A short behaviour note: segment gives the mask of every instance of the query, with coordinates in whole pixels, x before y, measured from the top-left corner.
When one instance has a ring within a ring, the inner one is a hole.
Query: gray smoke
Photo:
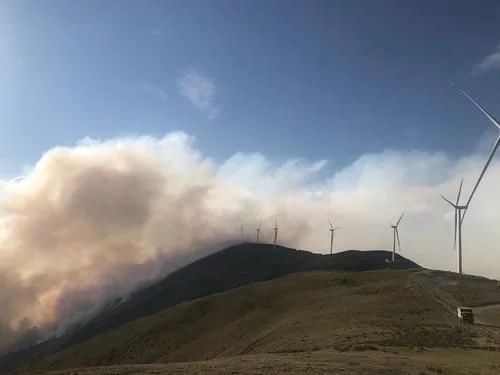
[[[176,131],[160,139],[144,137],[103,141],[85,140],[73,147],[59,147],[48,151],[25,176],[2,182],[2,195],[0,241],[0,350],[54,334],[60,334],[71,325],[89,318],[105,305],[189,262],[217,249],[222,243],[240,240],[240,224],[244,225],[244,239],[254,240],[257,223],[262,220],[261,238],[270,242],[275,217],[279,226],[279,242],[288,246],[326,253],[329,246],[328,216],[339,226],[335,245],[337,249],[388,249],[392,246],[391,222],[403,211],[408,212],[400,228],[403,254],[428,267],[455,270],[455,255],[452,249],[452,211],[439,197],[440,192],[454,198],[461,177],[466,176],[465,194],[469,191],[484,162],[482,153],[452,160],[443,154],[390,151],[362,156],[354,163],[323,181],[312,180],[326,167],[326,161],[310,162],[298,159],[275,165],[260,154],[237,154],[218,166],[194,148],[192,137]],[[495,195],[500,182],[500,165],[495,161],[478,191],[464,226],[464,268],[466,272],[498,277],[500,273],[495,266],[500,260],[497,229],[500,224],[499,198]]]

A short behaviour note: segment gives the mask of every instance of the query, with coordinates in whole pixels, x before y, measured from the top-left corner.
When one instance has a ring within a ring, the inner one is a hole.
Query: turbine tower
[[[457,242],[457,235],[458,237],[458,252],[457,257],[458,269],[458,273],[462,275],[462,227],[463,215],[465,214],[465,210],[467,210],[468,204],[464,205],[459,205],[459,203],[463,182],[462,178],[460,185],[455,205],[454,203],[453,203],[442,195],[440,196],[453,207],[455,211],[454,220],[455,221],[454,226],[454,250],[456,250]]]
[[[500,145],[500,135],[499,135],[485,164],[477,181],[467,202],[465,206],[468,207],[487,169],[497,150]],[[498,129],[500,132],[500,123],[484,108],[479,104],[467,93],[463,90],[459,89],[463,95],[477,107]],[[462,222],[468,208],[466,208],[461,219]],[[451,84],[454,85],[454,83],[450,81]]]
[[[258,226],[256,230],[256,239],[257,243],[259,243],[260,237],[261,225],[261,221],[260,221]]]
[[[395,225],[391,225],[391,227],[393,230],[393,247],[392,258],[392,262],[395,262],[396,244],[396,239],[397,241],[399,250],[401,253],[400,239],[399,237],[398,226],[400,223],[404,215],[404,212],[403,212]]]
[[[278,229],[277,223],[275,218],[275,224],[273,229],[274,231],[274,239],[273,246],[276,247],[277,240],[277,236],[279,228]]]
[[[329,218],[329,222],[330,230],[329,228],[330,234],[330,255],[332,255],[333,251],[333,245],[334,233],[338,228],[339,227],[334,227],[332,223]]]

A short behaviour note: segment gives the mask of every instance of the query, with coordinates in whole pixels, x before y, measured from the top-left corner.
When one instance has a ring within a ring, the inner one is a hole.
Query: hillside
[[[457,306],[463,306],[472,307],[476,323],[489,326],[494,326],[500,328],[500,283],[496,280],[489,279],[484,277],[469,275],[459,275],[455,273],[440,271],[424,270],[413,275],[414,280],[420,285],[441,301],[449,309],[451,313],[455,313]]]
[[[398,354],[400,363],[423,361],[443,373],[464,373],[479,364],[473,361],[455,368],[455,357],[463,357],[461,348],[477,348],[476,358],[485,358],[481,353],[482,331],[473,327],[466,329],[455,326],[456,322],[442,306],[412,280],[408,271],[383,271],[348,273],[323,271],[295,274],[275,280],[253,284],[179,305],[151,316],[132,321],[119,328],[88,340],[47,359],[23,369],[41,371],[78,367],[202,361],[219,358],[223,362],[243,363],[242,355],[251,356],[247,358],[275,359],[277,364],[293,352],[296,360],[303,357],[320,359],[312,352],[325,351],[325,357],[343,357],[337,362],[347,364],[357,356],[360,363],[375,365],[382,359],[385,364],[396,363]],[[481,367],[482,374],[494,368],[494,358],[489,358]],[[185,369],[204,365],[194,363],[184,365]],[[442,362],[441,358],[448,358],[450,362]]]
[[[276,375],[280,374],[301,375],[330,375],[334,374],[353,375],[432,375],[440,374],[455,375],[497,375],[500,371],[500,366],[494,352],[455,349],[437,349],[429,350],[396,348],[376,351],[363,350],[347,352],[339,352],[331,349],[307,352],[268,354],[254,354],[232,357],[218,358],[206,361],[159,364],[128,365],[91,367],[43,372],[48,375],[170,375],[183,375],[187,374],[202,375],[230,374],[235,375]]]
[[[460,275],[456,273],[442,271],[426,270],[414,275],[418,282],[431,290],[438,295],[440,299],[444,301],[451,307],[460,306],[482,306],[494,304],[500,304],[500,285],[498,281],[479,276],[469,275]]]
[[[156,283],[134,293],[129,300],[105,311],[86,324],[58,338],[0,358],[0,371],[13,368],[33,358],[41,358],[53,354],[89,338],[141,317],[150,315],[181,303],[255,282],[273,279],[297,272],[324,270],[362,271],[386,268],[385,259],[391,256],[387,251],[347,251],[330,255],[325,255],[264,244],[244,243],[227,248],[198,260],[168,275]],[[415,263],[397,255],[397,261],[392,268],[405,269],[419,267]]]

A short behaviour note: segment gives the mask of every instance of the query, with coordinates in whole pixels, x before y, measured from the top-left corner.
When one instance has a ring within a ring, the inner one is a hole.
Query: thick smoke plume
[[[2,182],[0,247],[0,352],[22,341],[61,333],[70,325],[89,317],[107,303],[185,263],[216,249],[218,244],[240,240],[240,225],[244,226],[244,239],[254,240],[257,223],[262,220],[261,238],[271,242],[273,219],[278,220],[280,244],[325,253],[329,246],[328,217],[341,227],[336,233],[336,250],[353,249],[389,249],[392,245],[391,223],[405,210],[406,216],[400,227],[402,254],[427,267],[456,270],[456,255],[452,249],[453,211],[439,196],[440,192],[454,200],[461,176],[467,177],[464,192],[468,194],[486,158],[481,154],[451,160],[444,154],[389,151],[361,156],[354,164],[332,174],[331,178],[318,182],[316,173],[328,167],[326,161],[308,162],[298,159],[277,166],[259,154],[237,154],[219,166],[194,149],[193,138],[179,131],[160,139],[145,137],[104,141],[84,140],[73,148],[62,147],[49,150],[24,177]],[[500,253],[498,249],[500,218],[498,188],[500,184],[500,164],[494,161],[474,199],[464,225],[464,272],[500,278]]]

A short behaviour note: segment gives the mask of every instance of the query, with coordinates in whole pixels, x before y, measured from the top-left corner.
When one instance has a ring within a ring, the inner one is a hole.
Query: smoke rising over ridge
[[[240,225],[244,225],[244,238],[254,240],[257,223],[262,220],[261,240],[270,242],[275,217],[280,228],[278,239],[282,245],[322,252],[329,250],[328,217],[341,227],[336,233],[335,249],[389,249],[392,245],[391,223],[405,210],[406,214],[400,226],[402,254],[427,267],[456,270],[456,255],[452,250],[453,212],[438,194],[455,199],[460,178],[465,177],[463,198],[467,196],[484,163],[485,157],[478,154],[452,160],[444,154],[419,152],[387,151],[377,154],[367,154],[322,182],[312,181],[316,174],[327,166],[326,161],[308,162],[298,158],[277,166],[260,154],[237,154],[218,166],[195,148],[193,138],[182,132],[174,132],[161,139],[145,137],[99,141],[87,139],[72,147],[50,149],[24,177],[2,182],[0,245],[0,338],[0,353],[23,335],[34,335],[33,327],[39,327],[41,332],[60,333],[69,325],[86,317],[112,298],[125,295],[142,283],[153,280],[189,260],[202,256],[222,242],[240,240]],[[464,272],[500,278],[498,245],[500,220],[498,189],[500,182],[500,163],[494,160],[473,201],[464,225]]]

